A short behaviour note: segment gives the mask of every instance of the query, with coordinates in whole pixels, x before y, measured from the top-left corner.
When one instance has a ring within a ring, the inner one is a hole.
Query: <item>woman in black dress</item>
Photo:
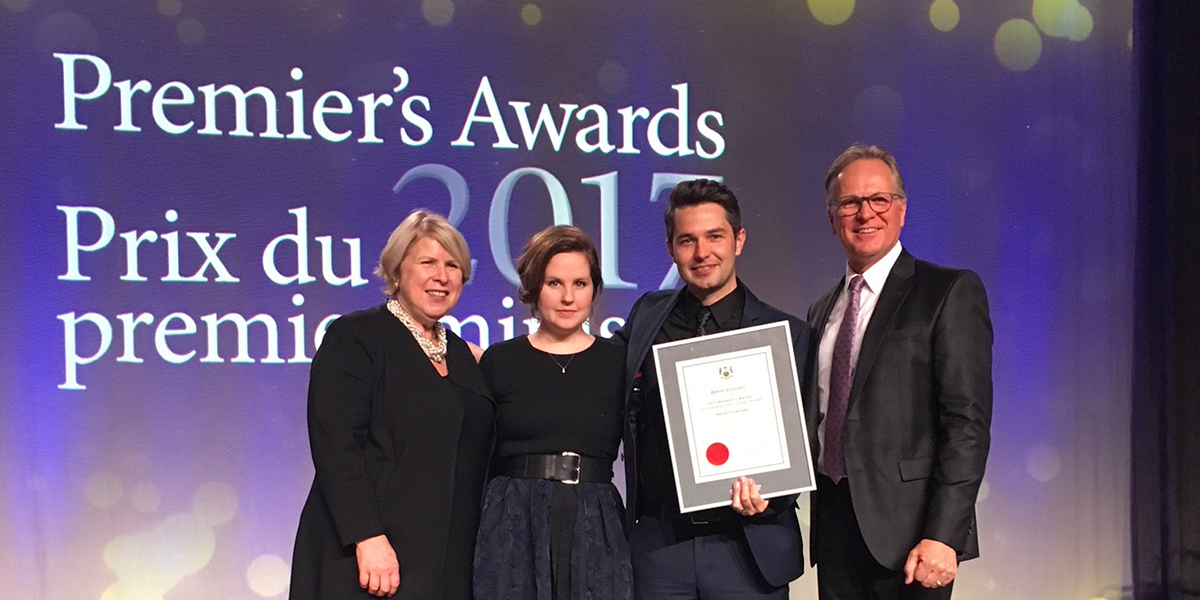
[[[475,600],[627,600],[632,598],[632,571],[622,523],[623,509],[619,495],[611,480],[622,427],[624,347],[591,335],[582,328],[603,285],[593,242],[579,228],[555,226],[534,235],[517,262],[521,282],[520,297],[540,320],[537,332],[489,347],[480,364],[497,404],[497,437],[492,479],[488,485],[475,556]]]
[[[290,598],[294,600],[338,600],[388,596],[416,600],[470,600],[474,542],[492,438],[495,408],[473,353],[477,351],[438,322],[455,305],[470,274],[470,257],[464,238],[442,217],[416,210],[390,236],[376,272],[386,281],[387,303],[342,317],[331,324],[312,363],[308,399],[308,425],[316,478],[300,519],[293,559]]]

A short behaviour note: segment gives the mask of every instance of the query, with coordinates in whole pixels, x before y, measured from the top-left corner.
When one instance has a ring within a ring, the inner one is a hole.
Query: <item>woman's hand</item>
[[[398,590],[400,579],[398,561],[394,550],[385,535],[381,534],[361,541],[356,544],[356,554],[359,576],[359,585],[371,594],[379,597],[394,596]]]
[[[761,497],[759,491],[760,487],[750,478],[740,477],[733,483],[731,494],[732,498],[731,506],[735,511],[744,516],[753,516],[762,512],[767,508],[769,501]]]

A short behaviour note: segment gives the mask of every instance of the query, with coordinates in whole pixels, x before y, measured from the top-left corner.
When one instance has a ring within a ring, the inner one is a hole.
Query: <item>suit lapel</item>
[[[833,307],[836,303],[845,284],[844,276],[832,289],[827,292],[824,298],[820,301],[818,305],[814,306],[815,312],[811,315],[810,324],[813,328],[813,334],[817,337],[818,343],[822,335],[831,313]]]
[[[765,318],[764,311],[764,304],[743,284],[739,281],[739,286],[743,289],[745,296],[741,321],[738,326],[741,328],[749,327],[757,324]]]
[[[886,333],[892,329],[892,324],[897,313],[911,289],[915,262],[914,256],[903,250],[888,276],[884,289],[877,302],[861,344],[848,405],[853,405],[870,373],[876,359]]]
[[[447,374],[447,379],[462,387],[466,388],[487,399],[495,406],[496,402],[491,394],[474,357],[467,343],[448,331]]]
[[[630,339],[630,350],[627,354],[627,367],[626,372],[627,388],[641,368],[643,363],[648,354],[653,343],[671,311],[683,293],[686,293],[686,288],[682,288],[674,295],[670,296],[664,301],[655,305],[643,307],[644,312],[638,315],[639,324],[637,330],[639,335]]]

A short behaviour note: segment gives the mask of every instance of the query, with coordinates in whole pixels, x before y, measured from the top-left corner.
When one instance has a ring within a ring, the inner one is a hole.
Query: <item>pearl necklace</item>
[[[387,308],[411,333],[429,359],[437,363],[443,362],[447,352],[447,336],[445,328],[440,322],[435,322],[434,327],[437,337],[437,342],[430,341],[424,334],[422,330],[403,309],[398,301],[394,299],[389,299],[386,304]]]

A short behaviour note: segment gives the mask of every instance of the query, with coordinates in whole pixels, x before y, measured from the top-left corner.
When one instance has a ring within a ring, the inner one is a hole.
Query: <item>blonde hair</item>
[[[400,266],[412,245],[421,238],[428,237],[439,243],[458,263],[463,275],[463,284],[469,280],[471,273],[471,264],[469,248],[464,238],[444,217],[424,209],[418,209],[409,214],[392,232],[380,256],[379,262],[374,272],[385,282],[384,292],[389,297],[393,297],[400,285]]]

